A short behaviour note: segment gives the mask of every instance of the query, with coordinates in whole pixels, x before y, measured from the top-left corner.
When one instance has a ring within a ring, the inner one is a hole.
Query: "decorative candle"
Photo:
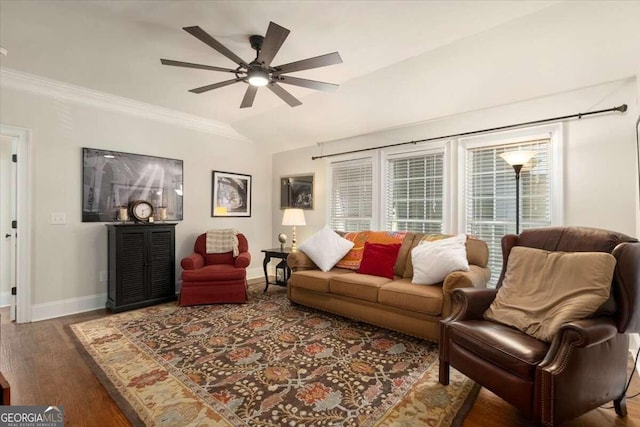
[[[150,223],[153,223],[154,222],[154,218],[155,217],[151,216],[148,218],[148,222]]]
[[[167,218],[167,208],[165,207],[161,207],[158,209],[159,213],[159,218],[161,221],[165,221]]]
[[[127,221],[128,219],[128,211],[126,207],[120,207],[119,210],[119,219],[123,222]]]

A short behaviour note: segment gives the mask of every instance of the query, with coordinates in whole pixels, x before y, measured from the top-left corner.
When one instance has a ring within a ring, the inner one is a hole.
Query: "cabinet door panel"
[[[144,281],[145,269],[144,232],[129,232],[121,234],[121,248],[118,254],[121,275],[119,283],[118,304],[124,304],[141,301],[146,299]]]
[[[150,233],[150,294],[149,298],[156,298],[171,295],[175,292],[174,277],[174,252],[173,235],[172,230],[155,230]]]

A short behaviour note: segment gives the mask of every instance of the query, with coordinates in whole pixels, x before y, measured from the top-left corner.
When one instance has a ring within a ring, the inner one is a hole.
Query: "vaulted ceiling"
[[[275,152],[328,140],[337,139],[555,93],[625,77],[640,73],[640,2],[474,1],[29,1],[0,0],[0,44],[9,54],[0,58],[1,68],[28,73],[184,112],[228,125],[243,135]],[[292,74],[296,76],[340,84],[338,91],[325,93],[293,86],[285,87],[304,104],[292,109],[264,87],[259,90],[252,109],[239,109],[246,86],[240,83],[196,95],[187,90],[228,79],[227,73],[165,66],[159,63],[161,58],[232,68],[236,67],[230,60],[181,29],[198,25],[247,62],[256,57],[247,38],[253,34],[264,34],[270,20],[292,31],[274,60],[274,65],[338,51],[345,63]]]

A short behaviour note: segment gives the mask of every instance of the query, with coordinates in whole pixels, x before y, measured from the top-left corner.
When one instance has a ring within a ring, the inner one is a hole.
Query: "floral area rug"
[[[250,303],[183,307],[170,303],[109,316],[99,319],[71,325],[70,330],[99,378],[134,425],[167,426],[448,426],[459,424],[478,391],[472,381],[452,369],[450,386],[439,385],[437,346],[422,340],[291,304],[282,288],[272,289],[264,294],[256,288],[250,288]]]

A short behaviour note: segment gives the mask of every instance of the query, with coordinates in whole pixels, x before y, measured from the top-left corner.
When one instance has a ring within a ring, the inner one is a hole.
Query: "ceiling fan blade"
[[[283,88],[276,83],[272,83],[267,85],[268,88],[290,106],[293,107],[303,104],[296,98]]]
[[[278,82],[281,83],[289,84],[303,87],[317,90],[330,91],[336,90],[340,85],[335,84],[317,81],[311,80],[288,76],[278,76]]]
[[[242,78],[238,78],[234,79],[220,82],[205,86],[189,90],[189,92],[190,92],[198,94],[215,89],[230,85],[243,80]]]
[[[275,75],[316,68],[342,63],[343,62],[338,52],[335,52],[323,55],[298,61],[276,66],[275,67]]]
[[[240,108],[247,108],[252,106],[257,92],[258,87],[256,86],[248,85],[248,87],[243,98]]]
[[[264,39],[263,44],[258,56],[257,60],[268,67],[291,31],[272,22],[271,21]]]
[[[198,26],[194,26],[190,27],[183,27],[183,29],[192,35],[211,47],[231,60],[236,63],[247,68],[250,68],[248,64],[234,53],[227,48],[203,30]]]
[[[161,63],[164,65],[183,67],[199,69],[217,71],[236,73],[236,70],[232,69],[206,65],[191,63],[179,61],[165,59],[161,59]]]

